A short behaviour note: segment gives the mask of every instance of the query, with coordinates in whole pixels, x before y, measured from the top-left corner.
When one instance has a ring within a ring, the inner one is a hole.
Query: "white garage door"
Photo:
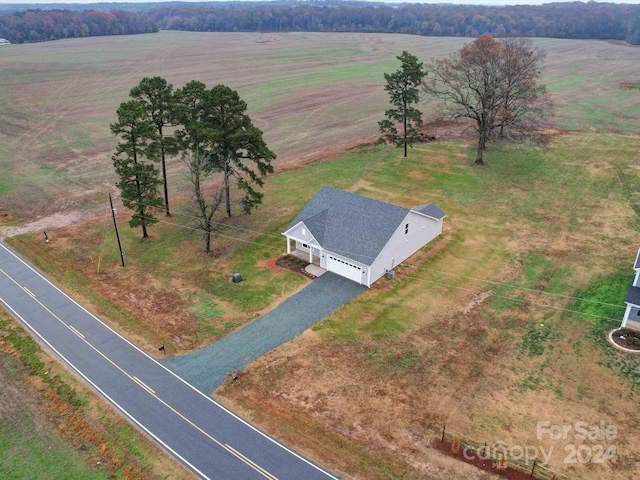
[[[361,267],[329,255],[327,263],[327,270],[331,271],[359,283],[362,283],[362,275],[363,271]]]

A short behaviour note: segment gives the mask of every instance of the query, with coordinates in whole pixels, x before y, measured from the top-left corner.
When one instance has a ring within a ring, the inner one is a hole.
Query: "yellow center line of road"
[[[266,477],[273,480],[277,480],[277,478],[248,458],[229,445],[225,443],[225,447],[231,451],[237,456],[242,459],[249,464],[260,473]]]
[[[150,394],[155,395],[155,391],[148,386],[137,377],[135,376],[133,376],[134,381],[137,383],[150,393]]]
[[[25,287],[21,285],[1,268],[0,271],[3,274],[15,284],[29,294],[34,300],[38,304],[54,318],[80,338],[83,342],[97,353],[109,363],[144,390],[186,423],[220,447],[256,471],[269,480],[278,480],[278,478],[230,446],[219,441],[190,420],[155,394],[156,392],[135,376],[130,374],[124,370],[112,360],[94,346],[74,327],[66,323],[41,302]]]
[[[73,332],[79,337],[82,339],[85,339],[85,336],[81,333],[74,327],[70,325],[68,325],[68,328]]]

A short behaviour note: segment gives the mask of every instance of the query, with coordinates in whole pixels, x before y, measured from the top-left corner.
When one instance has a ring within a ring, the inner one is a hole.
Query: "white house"
[[[317,263],[320,267],[369,287],[378,279],[439,235],[442,231],[443,220],[445,213],[432,203],[423,204],[410,209],[329,187],[324,185],[306,205],[283,233],[287,240],[287,254],[291,253],[292,240],[296,249],[308,253],[309,263]]]
[[[640,249],[636,256],[634,267],[636,274],[632,284],[629,288],[625,300],[627,306],[623,318],[621,328],[626,328],[637,331],[640,331]]]

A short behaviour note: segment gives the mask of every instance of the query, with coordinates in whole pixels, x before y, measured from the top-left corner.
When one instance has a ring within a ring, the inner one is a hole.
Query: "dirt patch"
[[[66,212],[59,212],[19,225],[0,227],[0,239],[4,238],[33,233],[37,233],[69,226],[84,221],[89,221],[93,217],[104,211],[104,206],[90,211],[75,210]],[[4,220],[2,213],[10,217],[9,220],[15,220],[15,216],[6,212],[0,212],[0,220]]]
[[[28,391],[27,385],[15,373],[10,375],[9,370],[16,368],[17,360],[12,359],[7,352],[9,345],[2,341],[0,356],[0,383],[3,387],[0,390],[0,418],[8,419],[12,417],[19,416],[22,412],[27,411],[32,416],[35,428],[40,431],[49,431],[51,428],[45,416],[40,413],[40,405],[33,393]],[[26,372],[20,370],[19,374],[21,378]]]
[[[501,478],[505,478],[511,480],[532,480],[533,476],[528,472],[526,473],[515,469],[505,464],[503,465],[495,461],[483,459],[476,455],[463,455],[461,449],[456,449],[456,453],[453,453],[452,446],[452,442],[435,438],[429,444],[434,448],[443,453],[463,462],[474,466],[479,469],[488,472]]]
[[[475,294],[471,301],[462,309],[461,313],[464,315],[468,315],[472,313],[477,311],[482,305],[486,299],[495,294],[495,291],[489,290],[490,291],[479,292]]]
[[[0,209],[0,223],[13,221],[17,218],[14,215],[9,212],[2,209]]]

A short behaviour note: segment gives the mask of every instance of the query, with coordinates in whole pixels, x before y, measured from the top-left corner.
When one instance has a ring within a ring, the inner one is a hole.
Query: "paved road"
[[[188,384],[107,326],[66,295],[0,242],[0,302],[45,346],[112,404],[128,420],[152,438],[198,476],[202,478],[240,480],[262,479],[325,480],[337,477],[275,441]]]
[[[292,339],[367,289],[368,288],[330,272],[323,274],[297,293],[286,300],[273,310],[253,321],[237,331],[202,349],[186,355],[159,360],[166,366],[205,394],[209,394],[222,383],[226,375],[242,369],[252,361],[280,345]]]

